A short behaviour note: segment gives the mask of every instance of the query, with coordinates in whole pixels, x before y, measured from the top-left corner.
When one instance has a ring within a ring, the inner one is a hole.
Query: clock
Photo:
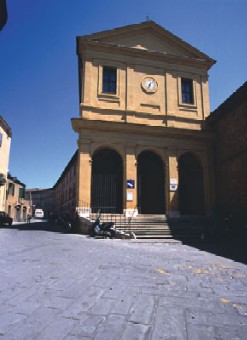
[[[145,92],[152,93],[156,92],[158,88],[158,84],[156,80],[154,78],[150,77],[145,77],[142,82],[141,85]]]

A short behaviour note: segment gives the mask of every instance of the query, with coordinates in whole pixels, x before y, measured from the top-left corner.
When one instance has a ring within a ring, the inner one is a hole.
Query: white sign
[[[176,191],[178,186],[178,182],[177,179],[171,178],[170,179],[170,191]]]
[[[133,201],[134,197],[133,192],[127,192],[127,201]]]
[[[171,178],[170,179],[170,184],[173,185],[177,185],[178,183],[177,179]]]

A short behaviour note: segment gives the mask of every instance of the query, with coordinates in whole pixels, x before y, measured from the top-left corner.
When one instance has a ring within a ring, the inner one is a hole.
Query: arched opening
[[[146,151],[141,153],[138,157],[138,207],[141,214],[161,214],[165,213],[165,205],[164,182],[165,184],[164,175],[164,168],[163,163],[159,156],[150,151]]]
[[[198,159],[191,153],[184,153],[179,159],[178,165],[179,167],[179,185],[178,189],[179,193],[179,204],[180,214],[195,215],[205,214],[204,192],[203,183],[203,169]]]
[[[102,212],[109,213],[122,213],[123,209],[123,170],[122,159],[119,154],[115,151],[110,149],[102,149],[94,153],[92,160],[92,172],[91,195],[91,207],[93,212],[96,212],[100,208]]]

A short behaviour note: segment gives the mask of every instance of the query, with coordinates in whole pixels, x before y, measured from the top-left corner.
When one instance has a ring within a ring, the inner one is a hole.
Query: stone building
[[[216,178],[216,184],[217,212],[224,215],[232,215],[235,221],[237,219],[241,223],[246,222],[247,218],[247,179],[246,175],[247,163],[247,82],[246,82],[212,113],[206,121],[212,130],[215,136],[214,151],[215,156]]]
[[[213,133],[204,129],[205,120],[210,113],[208,82],[208,71],[215,62],[214,60],[174,35],[153,21],[147,21],[142,23],[118,28],[89,35],[77,37],[77,49],[79,69],[79,88],[80,110],[78,118],[72,118],[73,129],[78,135],[78,175],[76,185],[76,206],[79,210],[88,206],[88,211],[94,211],[99,207],[108,212],[123,213],[128,216],[134,214],[165,214],[176,217],[184,215],[205,215],[211,213],[214,207],[214,186],[212,153]]]
[[[76,151],[68,163],[63,172],[55,184],[52,189],[53,191],[53,198],[54,208],[52,212],[60,216],[66,214],[74,215],[77,204],[76,199],[77,175],[78,161],[77,163],[78,152]]]
[[[0,31],[2,30],[5,25],[7,21],[8,16],[7,11],[6,0],[0,0]]]
[[[4,211],[5,209],[6,200],[7,180],[9,161],[10,150],[12,134],[11,128],[9,126],[0,114],[0,211]]]
[[[27,218],[27,215],[30,211],[30,205],[28,200],[25,200],[25,184],[23,183],[15,177],[14,177],[9,174],[8,173],[7,180],[6,202],[5,210],[8,214],[8,215],[12,217],[14,221],[21,222],[25,222]]]
[[[38,188],[29,188],[25,190],[25,199],[29,201],[30,203],[32,216],[34,216],[35,210],[36,209],[42,209],[44,212],[44,217],[48,217],[53,210],[54,210],[53,193],[53,189],[51,188],[42,189]]]

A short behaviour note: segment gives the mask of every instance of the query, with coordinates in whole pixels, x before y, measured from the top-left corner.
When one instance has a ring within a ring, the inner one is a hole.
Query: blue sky
[[[28,188],[47,188],[53,186],[77,148],[77,135],[72,129],[70,119],[79,116],[79,108],[76,45],[76,36],[83,35],[144,21],[148,17],[217,61],[209,73],[211,112],[247,80],[247,46],[246,42],[247,30],[247,0],[127,0],[123,1],[101,0],[88,1],[84,0],[7,0],[8,14],[7,24],[0,33],[0,113],[11,127],[13,133],[9,169],[10,173],[26,184]]]

